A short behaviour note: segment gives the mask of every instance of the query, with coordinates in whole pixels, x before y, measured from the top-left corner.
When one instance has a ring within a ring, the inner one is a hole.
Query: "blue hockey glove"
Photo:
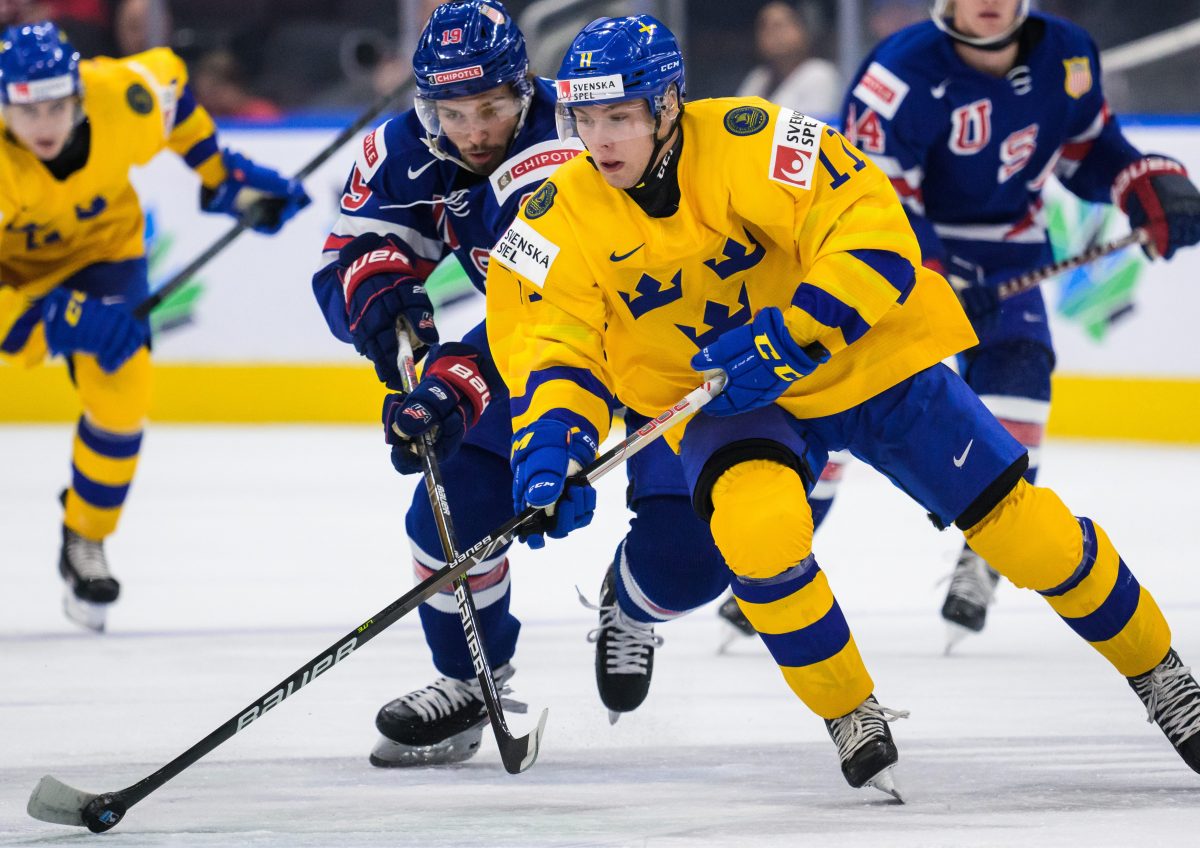
[[[356,351],[372,361],[380,381],[397,392],[403,389],[397,361],[396,321],[403,318],[409,330],[416,357],[420,358],[427,346],[437,343],[439,338],[433,318],[433,308],[422,281],[415,277],[412,263],[399,244],[376,233],[367,233],[357,237],[340,250],[338,264],[346,300],[348,325]]]
[[[1000,302],[998,286],[989,285],[983,267],[960,256],[951,255],[946,258],[944,273],[959,299],[967,316],[978,334],[982,335],[994,328],[999,317]]]
[[[829,358],[829,352],[817,342],[809,346],[812,356],[792,338],[785,325],[783,314],[777,306],[759,310],[751,323],[725,332],[714,342],[692,357],[691,366],[701,372],[717,369],[724,371],[729,378],[724,391],[705,406],[704,412],[716,416],[727,416],[742,413],[771,404],[796,380],[808,375]]]
[[[596,501],[595,489],[588,484],[568,483],[568,479],[595,458],[597,451],[594,441],[578,429],[557,420],[542,418],[514,433],[512,459],[514,508],[518,513],[528,506],[550,507],[541,523],[527,529],[520,539],[536,550],[545,544],[543,533],[555,538],[563,538],[570,532],[591,523]]]
[[[86,297],[82,292],[69,290],[59,287],[42,299],[42,316],[47,344],[50,351],[56,355],[82,352],[94,355],[102,370],[108,373],[114,373],[147,342],[147,335],[142,325],[120,306],[104,304],[100,299]]]
[[[1190,180],[1183,165],[1174,159],[1159,155],[1149,155],[1129,165],[1118,174],[1112,189],[1113,202],[1127,214],[1132,228],[1145,228],[1151,236],[1151,244],[1142,246],[1148,258],[1170,259],[1178,248],[1194,245],[1200,240],[1200,192]]]
[[[467,432],[476,425],[491,401],[491,387],[499,384],[500,377],[493,364],[473,346],[462,342],[452,342],[430,348],[422,379],[409,395],[390,394],[384,399],[383,420],[386,441],[392,446],[392,463],[400,474],[421,473],[422,466],[416,446],[421,435],[432,430],[434,437],[434,454],[440,462],[456,452]]]
[[[245,156],[226,149],[221,152],[228,176],[216,189],[201,186],[201,208],[206,212],[227,214],[244,222],[258,233],[271,234],[278,232],[284,223],[309,204],[311,200],[300,183],[285,177],[275,170],[256,164]]]

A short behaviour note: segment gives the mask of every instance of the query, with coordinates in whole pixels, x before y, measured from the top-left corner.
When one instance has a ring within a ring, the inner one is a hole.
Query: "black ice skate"
[[[393,700],[381,708],[376,718],[376,726],[382,735],[370,756],[370,764],[380,767],[400,767],[451,764],[465,761],[473,756],[479,748],[483,731],[488,723],[488,713],[478,681],[441,677],[430,685]],[[516,671],[509,663],[493,670],[497,693],[503,695],[511,691],[506,685]],[[501,702],[504,708],[515,713],[526,713],[527,705],[505,699]]]
[[[1200,774],[1200,686],[1192,675],[1190,667],[1184,666],[1176,652],[1171,648],[1163,660],[1151,671],[1135,677],[1126,678],[1147,709],[1147,721],[1158,725],[1186,764]]]
[[[744,614],[732,593],[729,593],[718,609],[718,616],[730,626],[723,629],[726,631],[718,652],[723,654],[730,645],[742,638],[756,636],[756,631]]]
[[[976,553],[965,545],[956,565],[941,613],[948,626],[946,653],[948,654],[954,645],[968,635],[982,631],[986,622],[987,608],[992,602],[1000,575],[994,570]]]
[[[103,632],[105,628],[107,607],[118,598],[120,586],[109,570],[102,542],[85,538],[64,526],[62,532],[62,544],[59,563],[59,572],[67,584],[64,594],[64,611],[68,618],[80,625],[97,632]]]
[[[579,592],[580,601],[588,608],[599,611],[599,626],[588,633],[587,640],[596,644],[595,664],[597,684],[601,700],[608,709],[610,724],[615,724],[622,713],[633,711],[646,699],[650,686],[655,648],[662,645],[663,638],[655,635],[653,625],[633,620],[624,614],[617,601],[615,582],[616,567],[615,563],[608,568],[602,587],[598,606],[591,603]]]
[[[830,735],[836,745],[843,775],[851,787],[858,788],[869,786],[879,789],[903,803],[903,798],[895,783],[893,769],[898,761],[898,753],[887,723],[900,718],[907,718],[910,713],[882,707],[871,694],[854,710],[846,715],[825,722]]]

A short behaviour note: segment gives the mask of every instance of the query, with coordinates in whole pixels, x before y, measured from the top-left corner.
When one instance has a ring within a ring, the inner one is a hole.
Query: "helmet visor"
[[[419,97],[415,98],[415,106],[421,124],[430,135],[436,137],[444,133],[453,137],[462,137],[477,130],[496,131],[518,120],[525,106],[525,99],[513,93],[510,86],[505,85],[491,92],[465,98],[437,99]]]
[[[646,100],[640,98],[612,103],[594,103],[587,105],[569,106],[561,101],[556,108],[556,122],[560,139],[577,136],[590,150],[604,144],[652,136],[656,133],[656,124]]]

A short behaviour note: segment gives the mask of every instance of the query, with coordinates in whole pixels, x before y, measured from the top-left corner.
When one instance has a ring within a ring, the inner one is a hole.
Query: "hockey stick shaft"
[[[205,265],[222,252],[251,225],[245,221],[239,221],[137,306],[133,313],[136,318],[143,319],[181,287]],[[351,124],[346,127],[294,175],[294,179],[301,182],[311,175],[345,144],[360,132],[394,102],[406,94],[412,88],[413,82],[410,78],[390,91],[383,94]]]
[[[1121,238],[1094,246],[1075,256],[1037,268],[999,284],[998,293],[1000,300],[1007,300],[1033,288],[1045,281],[1062,273],[1082,266],[1135,244],[1145,245],[1149,243],[1150,237],[1146,230],[1139,228]]]
[[[500,696],[495,685],[494,674],[479,633],[477,613],[467,576],[463,576],[453,581],[454,595],[467,646],[505,769],[511,774],[517,774],[531,767],[536,760],[541,733],[545,725],[547,710],[543,712],[534,732],[520,739],[514,738],[507,725]],[[424,479],[440,541],[447,561],[454,561],[459,551],[448,499],[435,452],[433,433],[426,432],[419,441],[416,448],[422,464]],[[403,388],[407,394],[414,391],[418,383],[411,337],[401,318],[397,323],[398,361]]]
[[[119,823],[129,809],[323,673],[329,670],[409,612],[513,540],[524,526],[544,514],[544,509],[530,506],[521,511],[399,598],[325,649],[258,699],[248,705],[199,742],[151,774],[120,791],[96,795],[74,789],[49,776],[43,778],[31,795],[27,808],[30,815],[41,820],[86,827],[95,832],[104,832]],[[700,409],[724,387],[725,375],[716,373],[682,399],[594,460],[577,478],[591,484],[653,442],[666,431]]]

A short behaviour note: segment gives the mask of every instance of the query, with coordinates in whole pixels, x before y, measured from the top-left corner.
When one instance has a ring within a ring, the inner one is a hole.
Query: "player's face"
[[[646,170],[654,150],[655,123],[644,100],[636,100],[607,105],[577,106],[572,109],[578,134],[592,156],[604,179],[614,187],[623,189],[633,188]]]
[[[955,29],[968,36],[985,38],[998,35],[1008,30],[1012,25],[1016,18],[1020,0],[955,0],[953,22]]]
[[[522,103],[507,84],[476,95],[436,102],[437,116],[442,130],[459,151],[464,162],[474,171],[483,175],[489,175],[503,162],[520,116]]]
[[[78,100],[74,97],[67,97],[53,100],[24,104],[11,104],[4,107],[4,117],[8,127],[17,140],[43,161],[52,160],[60,154],[69,139],[77,121]]]

